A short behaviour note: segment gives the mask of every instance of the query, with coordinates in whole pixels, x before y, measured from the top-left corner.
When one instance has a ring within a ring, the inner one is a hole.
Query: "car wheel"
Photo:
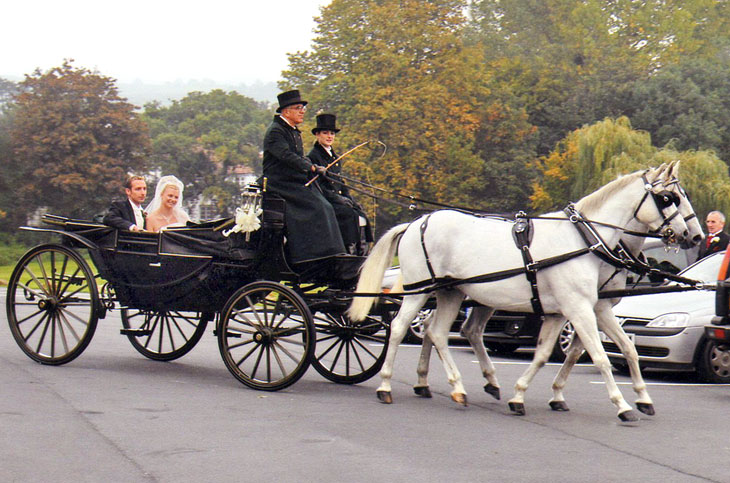
[[[551,357],[552,360],[558,362],[564,362],[567,356],[568,350],[575,335],[575,331],[570,321],[566,321],[560,331],[559,335],[552,352]],[[577,361],[582,363],[588,359],[588,354],[584,351]]]
[[[717,342],[713,340],[707,340],[702,348],[697,366],[700,377],[705,381],[713,383],[730,383],[730,345]]]
[[[424,323],[431,315],[433,311],[430,309],[426,309],[419,311],[417,316],[411,323],[404,339],[404,342],[416,344],[421,344],[423,340],[425,328]]]

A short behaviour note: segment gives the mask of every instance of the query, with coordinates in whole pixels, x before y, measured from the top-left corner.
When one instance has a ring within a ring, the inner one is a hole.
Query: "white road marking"
[[[728,387],[728,384],[699,383],[662,383],[658,382],[654,383],[650,382],[644,382],[648,386],[658,386],[695,387]],[[631,385],[632,383],[627,381],[625,382],[618,382],[617,380],[616,385]],[[605,385],[605,381],[592,381],[589,383],[594,384]]]

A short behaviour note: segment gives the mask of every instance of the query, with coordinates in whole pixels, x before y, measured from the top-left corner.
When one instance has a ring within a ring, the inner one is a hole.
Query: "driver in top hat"
[[[290,90],[277,95],[279,106],[273,120],[265,133],[263,151],[263,175],[266,179],[265,189],[282,197],[286,202],[285,218],[287,234],[287,245],[292,263],[298,263],[345,253],[345,247],[342,239],[333,207],[324,197],[317,182],[305,186],[309,179],[316,174],[324,175],[326,171],[324,167],[316,165],[303,155],[303,145],[300,131],[297,126],[303,122],[307,101],[302,100],[298,90]]]
[[[346,250],[349,254],[358,255],[365,255],[369,248],[368,244],[373,241],[372,231],[364,210],[352,197],[347,186],[338,176],[341,170],[341,166],[338,161],[328,169],[328,177],[319,177],[320,186],[325,197],[333,206]],[[307,157],[316,165],[326,167],[333,163],[338,157],[333,148],[336,134],[341,130],[336,127],[336,115],[323,113],[316,116],[316,125],[312,130],[316,140]],[[361,238],[361,226],[363,233]]]

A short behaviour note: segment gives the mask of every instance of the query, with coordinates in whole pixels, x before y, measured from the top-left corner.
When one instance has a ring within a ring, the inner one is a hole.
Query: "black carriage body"
[[[62,234],[62,244],[76,250],[87,250],[101,278],[109,284],[115,299],[123,307],[131,307],[142,310],[218,312],[236,290],[249,283],[260,279],[289,280],[296,277],[286,262],[283,250],[283,230],[284,208],[283,199],[264,199],[264,212],[261,229],[247,235],[243,233],[223,234],[233,226],[233,221],[224,219],[186,227],[173,228],[157,233],[120,231],[102,224],[49,215],[43,221],[60,229],[41,229]]]
[[[199,342],[209,322],[215,319],[219,349],[227,369],[242,383],[257,390],[279,390],[296,382],[311,364],[323,376],[337,383],[354,384],[368,379],[379,371],[387,351],[390,313],[400,305],[390,301],[382,303],[364,322],[351,322],[344,313],[352,298],[347,292],[354,287],[354,277],[365,257],[345,255],[314,260],[291,267],[286,261],[284,200],[263,194],[261,228],[248,234],[231,232],[235,225],[232,219],[168,229],[160,233],[118,231],[102,224],[46,214],[43,219],[51,228],[27,227],[23,229],[61,234],[61,244],[38,245],[21,258],[12,275],[7,300],[8,320],[17,343],[29,357],[44,364],[64,364],[76,358],[87,347],[99,320],[109,308],[121,308],[122,331],[137,351],[152,360],[169,361],[184,356]]]

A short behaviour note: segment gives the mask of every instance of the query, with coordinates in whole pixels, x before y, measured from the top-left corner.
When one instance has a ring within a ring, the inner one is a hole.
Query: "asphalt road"
[[[434,355],[432,381],[433,399],[421,399],[412,394],[418,348],[401,346],[395,371],[392,406],[376,402],[377,377],[357,386],[338,386],[323,379],[311,368],[296,385],[276,393],[256,392],[235,381],[223,364],[211,329],[192,352],[176,362],[162,363],[144,359],[119,332],[120,322],[116,311],[100,322],[94,339],[81,357],[62,367],[37,365],[23,354],[12,339],[3,311],[0,327],[0,482],[204,482],[337,482],[404,481],[587,482],[673,482],[730,481],[730,387],[697,384],[690,376],[648,377],[658,415],[630,424],[619,422],[599,374],[591,365],[576,366],[566,393],[571,412],[560,413],[549,410],[550,383],[559,368],[549,363],[537,376],[526,396],[527,416],[511,415],[506,402],[530,355],[525,353],[508,359],[496,357],[503,398],[497,402],[481,390],[483,384],[473,353],[463,346],[453,349],[470,395],[468,408],[453,404],[441,365]],[[625,377],[616,376],[629,403],[635,399]]]

